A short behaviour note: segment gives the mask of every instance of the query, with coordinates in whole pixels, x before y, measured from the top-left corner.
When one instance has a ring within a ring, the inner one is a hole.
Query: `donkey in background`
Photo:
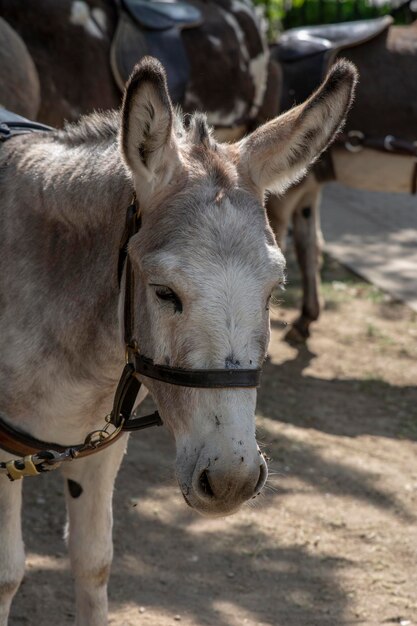
[[[127,86],[121,113],[95,114],[61,131],[22,135],[2,144],[0,155],[2,229],[0,235],[0,295],[2,304],[0,322],[0,381],[1,413],[7,422],[39,439],[68,445],[85,437],[109,411],[123,361],[123,325],[120,313],[124,284],[120,292],[117,277],[118,250],[124,226],[125,210],[135,192],[141,208],[143,226],[128,246],[135,279],[135,334],[142,352],[156,363],[186,368],[257,368],[264,362],[269,339],[268,301],[274,288],[283,282],[284,260],[268,223],[263,203],[265,189],[281,191],[300,177],[336,135],[351,103],[356,77],[355,68],[345,61],[336,65],[320,88],[308,101],[260,128],[237,144],[216,144],[202,115],[195,114],[186,128],[180,116],[173,113],[162,66],[148,58],[136,68]],[[231,514],[263,488],[268,471],[255,439],[256,389],[191,389],[143,378],[176,442],[176,475],[185,500],[195,511],[212,516]],[[107,583],[112,557],[112,488],[128,441],[125,436],[101,453],[63,465],[64,477],[79,484],[77,499],[66,486],[71,566],[76,580],[76,626],[104,626],[107,622]],[[0,474],[0,626],[6,626],[11,602],[24,573],[24,551],[20,525],[21,481],[11,483]]]
[[[41,97],[36,120],[49,125],[61,127],[65,121],[77,121],[81,115],[96,110],[107,110],[116,108],[120,105],[122,94],[112,72],[110,62],[112,44],[115,40],[123,2],[112,0],[39,0],[35,3],[31,0],[0,0],[0,14],[24,41],[36,67],[41,89]],[[201,23],[181,30],[181,35],[190,69],[190,74],[184,98],[175,102],[186,112],[205,111],[210,125],[222,127],[222,136],[229,137],[229,130],[241,126],[240,137],[248,126],[273,117],[278,113],[277,89],[278,85],[277,69],[269,63],[269,54],[264,29],[251,0],[193,0],[186,3],[201,12]],[[8,87],[0,75],[0,102],[3,106]],[[0,37],[0,57],[3,42]]]
[[[337,141],[331,147],[327,160],[331,160],[333,171],[331,179],[358,190],[407,193],[414,193],[417,182],[417,171],[415,167],[416,149],[407,151],[395,150],[391,142],[395,137],[412,147],[417,137],[417,21],[408,26],[394,26],[390,17],[373,21],[381,25],[378,34],[357,45],[345,45],[340,53],[358,68],[360,79],[354,103],[346,121],[346,132],[353,131],[355,135],[363,135],[365,142],[350,147],[347,135],[345,142]],[[303,299],[300,313],[286,335],[290,341],[303,342],[309,337],[311,324],[320,316],[320,269],[323,246],[319,212],[322,191],[325,180],[321,179],[312,170],[301,183],[294,186],[282,197],[271,196],[268,201],[268,215],[279,244],[284,253],[288,228],[291,223],[296,253],[302,276]],[[372,149],[366,142],[367,138],[380,145],[380,149]],[[322,29],[325,34],[332,26],[310,28],[310,38],[317,28]],[[342,24],[336,27],[342,27],[348,32],[352,25]],[[308,26],[304,31],[309,32]]]
[[[38,114],[41,99],[39,78],[35,65],[23,41],[15,30],[11,28],[5,20],[0,17],[0,106],[30,119],[35,119]]]

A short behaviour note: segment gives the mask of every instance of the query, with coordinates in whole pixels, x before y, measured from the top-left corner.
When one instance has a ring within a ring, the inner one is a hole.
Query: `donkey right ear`
[[[334,138],[343,123],[352,102],[358,74],[355,67],[348,61],[340,60],[330,71],[326,79],[316,92],[306,101],[260,127],[238,144],[240,152],[240,170],[243,182],[262,192],[266,189],[280,193],[284,192],[288,186],[301,178],[309,167],[319,156]]]
[[[161,175],[165,176],[172,167],[172,163],[178,162],[173,153],[177,154],[173,129],[173,110],[168,91],[165,71],[162,65],[155,59],[151,57],[145,57],[134,69],[127,84],[122,106],[121,147],[124,158],[135,179],[139,181],[139,187],[147,183],[156,184]]]

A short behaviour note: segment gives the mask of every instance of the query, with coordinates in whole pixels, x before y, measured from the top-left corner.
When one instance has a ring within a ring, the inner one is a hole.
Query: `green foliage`
[[[280,31],[299,26],[316,24],[333,23],[362,19],[367,19],[384,15],[394,12],[396,21],[402,23],[410,22],[413,17],[409,8],[398,9],[393,11],[393,0],[254,0],[255,4],[264,7],[265,14],[269,24],[271,38],[275,39]]]

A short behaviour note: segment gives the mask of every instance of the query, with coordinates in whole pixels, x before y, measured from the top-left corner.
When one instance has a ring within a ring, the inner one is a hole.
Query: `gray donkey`
[[[126,208],[136,193],[143,224],[128,246],[134,281],[134,333],[142,354],[161,364],[189,370],[211,368],[259,368],[265,358],[269,337],[268,303],[272,290],[284,281],[284,260],[267,221],[263,204],[265,189],[283,190],[300,177],[335,136],[350,106],[357,73],[350,63],[338,62],[322,86],[307,102],[263,126],[237,144],[219,145],[213,139],[202,115],[194,115],[186,128],[173,109],[168,95],[164,69],[150,57],[137,66],[127,86],[121,113],[95,114],[61,131],[28,134],[8,140],[0,149],[2,227],[0,233],[0,379],[1,415],[8,424],[39,439],[66,446],[83,440],[91,430],[100,428],[110,408],[124,358],[122,307],[125,280],[119,290],[117,274],[119,244],[124,227]],[[263,488],[268,471],[255,439],[256,389],[204,389],[183,387],[141,376],[177,446],[176,472],[185,500],[194,510],[210,516],[228,515]],[[107,622],[107,583],[112,557],[112,490],[127,442],[124,435],[100,453],[63,464],[69,520],[69,550],[76,588],[76,626],[104,626]],[[0,474],[0,626],[6,626],[10,605],[24,573],[24,552],[20,525],[21,481],[12,482]],[[0,450],[0,462],[11,457]]]

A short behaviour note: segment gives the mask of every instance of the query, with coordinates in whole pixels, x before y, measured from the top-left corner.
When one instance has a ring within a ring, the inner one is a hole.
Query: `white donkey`
[[[135,193],[141,210],[142,226],[129,243],[134,309],[133,333],[142,354],[168,369],[236,371],[258,369],[265,358],[269,337],[268,303],[272,290],[284,281],[284,261],[267,221],[263,204],[265,189],[283,190],[303,173],[335,136],[350,106],[356,77],[354,66],[342,61],[333,68],[324,84],[307,102],[263,126],[237,144],[220,146],[212,138],[202,115],[193,116],[187,128],[173,112],[162,67],[149,57],[137,66],[127,86],[121,114],[93,115],[62,131],[27,134],[7,141],[0,149],[2,227],[0,231],[0,411],[3,423],[41,440],[65,446],[82,441],[91,430],[103,427],[103,416],[109,413],[124,358],[122,311],[126,278],[120,291],[117,278],[119,245],[124,227],[126,209]],[[255,438],[256,388],[208,389],[175,385],[141,375],[176,443],[178,480],[187,503],[198,512],[214,516],[230,514],[261,490],[268,472]],[[128,439],[123,433],[112,445],[94,455],[63,464],[69,520],[69,550],[76,588],[76,626],[104,626],[107,622],[107,583],[112,557],[112,489]],[[6,626],[10,605],[24,573],[24,551],[20,527],[21,481],[10,482],[4,474],[0,476],[0,626]],[[0,451],[2,465],[11,455]]]

